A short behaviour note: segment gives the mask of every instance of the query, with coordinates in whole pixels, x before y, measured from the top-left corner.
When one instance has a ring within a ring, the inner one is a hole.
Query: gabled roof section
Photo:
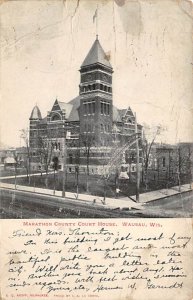
[[[82,64],[81,67],[83,67],[98,63],[102,64],[110,68],[112,68],[112,67],[108,59],[108,57],[105,53],[97,37],[90,50]]]
[[[42,119],[41,113],[39,107],[36,105],[33,109],[31,114],[30,119]]]
[[[54,111],[58,111],[62,109],[60,108],[58,100],[56,99],[53,106],[51,111],[53,112]]]
[[[51,113],[57,112],[62,113],[63,110],[65,113],[65,118],[68,119],[70,114],[73,107],[73,105],[71,104],[60,101],[59,101],[56,99],[52,108]]]
[[[134,115],[130,107],[128,107],[127,111],[126,109],[125,118],[127,116],[134,117]]]
[[[129,109],[119,109],[114,106],[113,107],[113,121],[116,122],[124,122],[124,119],[126,122],[127,118],[131,118],[133,121],[133,118],[135,118],[133,113],[130,107],[127,108]]]

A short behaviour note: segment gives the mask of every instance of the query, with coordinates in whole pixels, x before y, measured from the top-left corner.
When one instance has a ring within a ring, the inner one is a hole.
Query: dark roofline
[[[110,70],[112,74],[113,72],[114,74],[113,68],[105,65],[99,62],[96,62],[96,63],[84,66],[81,66],[79,70],[80,73],[83,69],[86,69],[91,67],[96,66],[98,65],[106,68]]]

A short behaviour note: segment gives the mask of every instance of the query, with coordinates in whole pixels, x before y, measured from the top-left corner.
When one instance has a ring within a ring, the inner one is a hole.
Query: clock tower
[[[111,139],[112,123],[112,76],[113,70],[108,58],[103,49],[99,41],[97,36],[96,40],[90,50],[82,64],[80,70],[80,106],[80,133],[93,135],[95,143],[99,145],[104,146],[108,145]]]

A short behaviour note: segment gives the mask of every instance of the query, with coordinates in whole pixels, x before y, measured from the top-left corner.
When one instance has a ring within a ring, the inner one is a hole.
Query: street
[[[192,217],[193,215],[193,192],[191,189],[191,191],[175,195],[170,196],[163,199],[156,200],[145,204],[146,210],[148,214],[154,213],[154,210],[157,214],[156,217],[163,216],[164,213],[166,218],[167,217]]]
[[[29,192],[1,188],[0,192],[1,206],[0,208],[1,218],[140,218],[158,218],[171,217],[169,218],[178,217],[193,217],[193,191],[191,191],[167,197],[157,200],[142,204],[143,210],[138,210],[134,208],[124,207],[118,210],[119,203],[119,199],[117,199],[117,209],[113,209],[101,204],[94,204],[83,201],[67,198],[64,199],[60,197]]]

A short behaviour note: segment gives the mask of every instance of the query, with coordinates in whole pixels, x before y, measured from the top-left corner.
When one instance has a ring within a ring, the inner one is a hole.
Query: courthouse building
[[[56,99],[51,110],[48,112],[46,117],[42,117],[41,113],[37,105],[33,109],[30,118],[29,144],[32,157],[31,162],[33,169],[45,168],[45,164],[52,164],[57,161],[58,168],[63,169],[64,164],[68,172],[75,172],[78,165],[80,173],[89,172],[95,174],[103,174],[105,167],[110,170],[115,161],[118,165],[123,164],[134,172],[135,170],[135,142],[129,149],[126,145],[133,139],[135,132],[135,117],[130,107],[123,109],[116,108],[113,104],[113,89],[112,84],[113,70],[108,57],[105,53],[97,37],[82,64],[80,68],[80,75],[79,96],[66,103]],[[140,136],[142,131],[142,126],[137,123],[137,129]],[[117,159],[115,160],[112,156],[116,153]]]

